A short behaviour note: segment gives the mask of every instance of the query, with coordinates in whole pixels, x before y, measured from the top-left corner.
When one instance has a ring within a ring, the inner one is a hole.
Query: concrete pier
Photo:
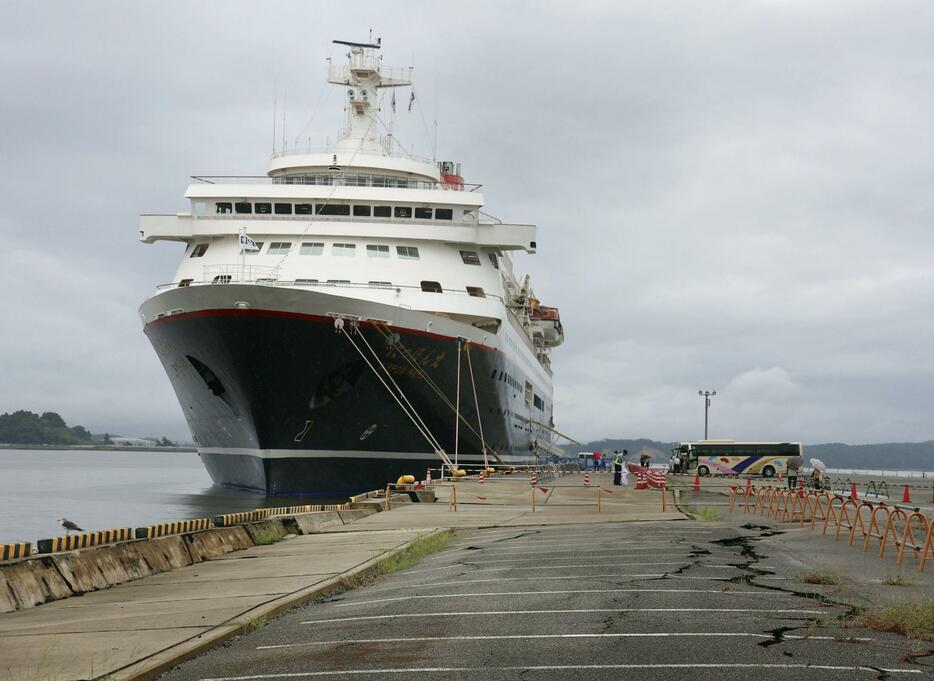
[[[390,511],[369,515],[262,546],[255,546],[110,588],[0,616],[0,674],[15,679],[154,678],[179,663],[204,653],[170,672],[166,679],[382,678],[408,674],[432,678],[516,679],[524,669],[540,678],[757,678],[874,678],[883,673],[897,677],[923,674],[925,659],[905,655],[918,646],[897,635],[848,627],[841,619],[852,600],[930,599],[934,583],[930,574],[865,557],[864,568],[854,568],[856,553],[844,544],[738,514],[723,513],[708,522],[692,519],[673,505],[662,512],[659,493],[612,487],[608,474],[592,473],[588,489],[579,473],[539,484],[533,513],[529,478],[519,475],[457,482],[457,511],[450,510],[451,487],[439,486],[437,503],[396,503]],[[457,538],[445,549],[410,568],[349,591],[342,590],[359,573],[439,528],[457,528]],[[800,574],[815,570],[839,574],[840,585],[803,585]],[[909,585],[885,586],[882,578],[898,573],[912,577]]]

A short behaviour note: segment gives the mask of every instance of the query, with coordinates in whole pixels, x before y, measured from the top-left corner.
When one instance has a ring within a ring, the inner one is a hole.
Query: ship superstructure
[[[552,375],[548,352],[564,340],[558,310],[538,304],[527,277],[516,278],[510,252],[537,250],[535,225],[505,224],[484,216],[481,187],[463,182],[459,164],[418,159],[402,153],[380,121],[379,104],[382,90],[411,85],[411,70],[383,67],[377,43],[340,43],[348,48],[346,65],[329,64],[328,81],[343,89],[348,120],[333,150],[275,152],[264,177],[193,177],[185,195],[192,207],[186,213],[141,216],[140,239],[182,241],[187,247],[172,282],[161,286],[139,309],[146,333],[166,368],[204,464],[216,482],[273,494],[343,495],[376,488],[406,472],[422,476],[426,467],[525,463],[552,452]]]

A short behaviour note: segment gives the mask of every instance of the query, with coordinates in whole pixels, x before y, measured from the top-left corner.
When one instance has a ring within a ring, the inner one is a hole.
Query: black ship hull
[[[204,309],[160,318],[146,325],[145,331],[161,359],[181,405],[203,463],[216,483],[275,496],[339,497],[379,488],[407,473],[423,479],[428,468],[438,468],[440,460],[433,447],[381,381],[377,372],[382,363],[411,403],[414,411],[452,459],[455,451],[455,413],[449,403],[457,401],[458,338],[409,328],[362,323],[350,338],[335,330],[335,318],[294,312],[248,309]],[[461,421],[457,446],[459,465],[478,466],[484,461],[476,412],[481,416],[484,441],[495,451],[489,461],[513,464],[534,460],[532,448],[538,421],[547,421],[551,410],[550,395],[530,403],[517,376],[521,373],[503,352],[491,346],[470,344],[470,364],[460,352],[460,410],[467,422]]]

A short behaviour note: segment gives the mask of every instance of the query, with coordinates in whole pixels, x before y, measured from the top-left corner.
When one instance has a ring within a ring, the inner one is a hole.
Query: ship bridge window
[[[440,283],[435,281],[421,281],[421,288],[423,292],[441,293],[443,292]]]
[[[544,409],[544,403],[541,397],[534,395],[533,399],[533,403],[536,408],[543,411]]]
[[[332,247],[332,255],[349,257],[355,255],[355,244],[343,243],[335,243]]]
[[[317,204],[317,214],[321,215],[350,216],[350,205],[332,204]]]
[[[236,202],[235,205],[235,212],[239,214],[248,214],[252,213],[252,204],[249,202]]]
[[[392,283],[387,281],[369,281],[368,283],[370,287],[377,288],[392,288]]]
[[[494,253],[489,253],[488,255],[491,262],[494,268],[498,270],[499,269],[499,265],[497,255]]]
[[[323,254],[324,243],[318,242],[304,242],[301,244],[300,255],[310,255],[315,256]]]
[[[295,214],[305,214],[305,215],[313,213],[313,204],[295,204]]]
[[[272,212],[272,207],[270,203],[255,203],[254,206],[255,213],[260,214],[268,214]]]
[[[299,278],[295,280],[295,284],[302,285],[314,285],[318,284],[318,280],[316,279]]]
[[[419,259],[419,252],[417,247],[403,246],[397,246],[396,248],[397,254],[400,259]]]
[[[231,280],[233,275],[227,274],[224,275],[218,275],[214,277],[212,283],[215,284],[229,284]]]
[[[267,251],[267,255],[287,255],[290,251],[292,245],[291,242],[271,242]]]
[[[189,287],[194,279],[188,279],[183,279],[179,282],[178,287]]]
[[[351,284],[350,280],[338,280],[330,279],[332,280],[327,280],[326,285],[330,286],[334,286],[346,284]]]
[[[532,384],[530,382],[526,381],[524,385],[524,394],[525,402],[529,405],[533,404],[533,397],[534,393]]]
[[[480,266],[480,260],[477,252],[461,250],[460,254],[464,263],[469,265]]]
[[[397,218],[412,218],[412,207],[398,206],[394,210],[394,216]]]
[[[473,297],[485,298],[485,293],[482,287],[467,286],[466,289],[469,295]]]
[[[436,220],[453,220],[453,210],[448,208],[437,208],[434,212],[434,216]]]
[[[275,214],[292,214],[293,210],[291,203],[274,203],[274,210]]]
[[[223,214],[232,213],[232,203],[228,202],[219,202],[215,204],[217,214]]]
[[[432,208],[415,207],[414,214],[415,218],[420,219],[432,219]]]
[[[389,245],[378,245],[368,244],[366,247],[368,257],[379,258],[390,258]]]
[[[256,250],[249,250],[241,249],[245,255],[255,255],[259,254],[263,247],[264,242],[260,241],[255,242],[256,246]]]
[[[371,216],[372,208],[368,205],[353,205],[353,216],[367,217]]]
[[[208,249],[209,245],[208,243],[199,243],[201,244],[196,244],[191,253],[190,258],[196,258],[203,257],[205,253]]]
[[[387,206],[373,206],[373,213],[374,217],[391,217],[391,207]]]

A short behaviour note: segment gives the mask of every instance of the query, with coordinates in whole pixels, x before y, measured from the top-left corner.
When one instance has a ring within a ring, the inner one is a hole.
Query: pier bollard
[[[385,511],[391,511],[391,485],[387,484],[386,491]]]
[[[598,484],[597,489],[597,512],[600,513],[601,511],[601,488]]]
[[[533,513],[535,512],[536,504],[536,500],[535,498],[536,494],[536,490],[535,486],[531,486],[531,512]]]
[[[457,512],[457,489],[455,485],[451,485],[450,489],[449,502],[449,511]]]

